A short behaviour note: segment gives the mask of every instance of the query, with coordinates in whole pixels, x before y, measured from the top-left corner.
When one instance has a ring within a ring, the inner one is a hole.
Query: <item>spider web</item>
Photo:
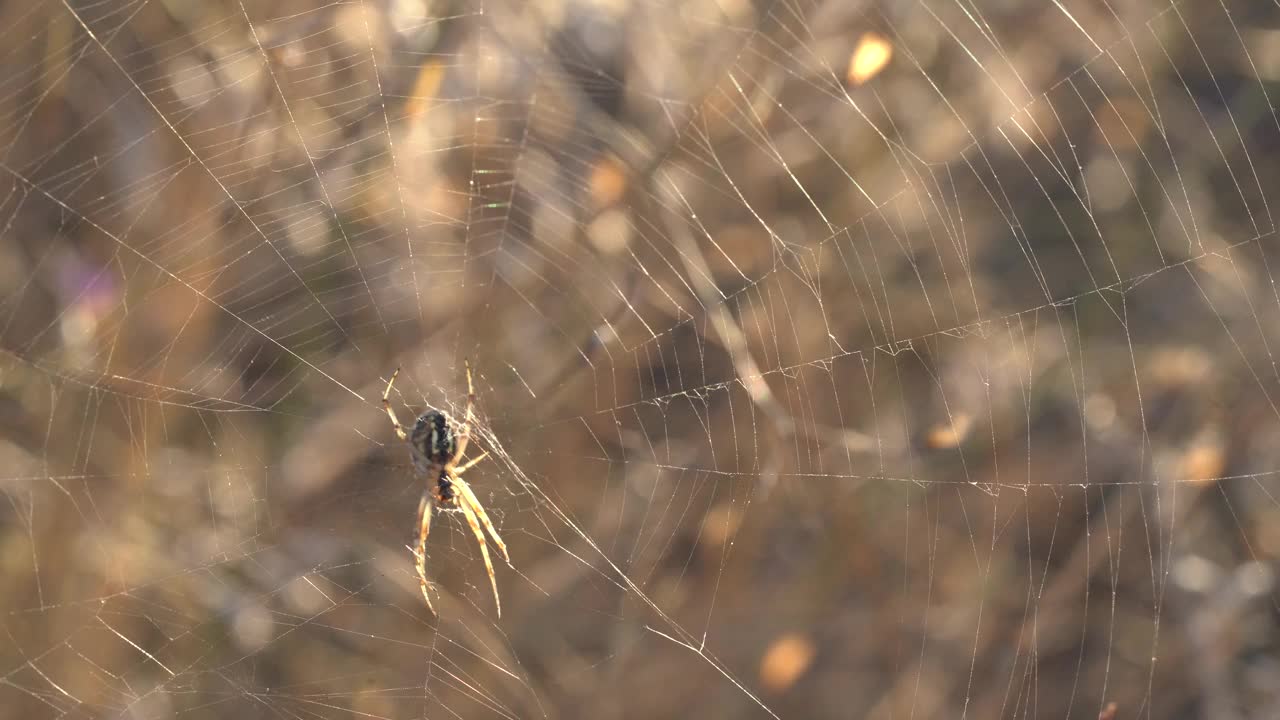
[[[1280,702],[1274,564],[1280,545],[1277,290],[1270,153],[1279,141],[1280,11],[1247,2],[574,2],[60,2],[0,4],[0,518],[0,705],[14,717],[1112,717],[1271,716]],[[428,406],[464,412],[464,359],[477,369],[473,453],[491,453],[467,475],[514,559],[496,566],[504,613],[497,618],[478,547],[458,512],[438,515],[426,551],[439,617],[423,606],[409,550],[422,486],[378,403],[392,369],[404,368],[392,399],[404,420]]]

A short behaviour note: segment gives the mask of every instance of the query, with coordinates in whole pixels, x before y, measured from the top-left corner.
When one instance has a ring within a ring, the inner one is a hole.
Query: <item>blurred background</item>
[[[1268,2],[484,0],[49,2],[0,3],[0,718],[98,718],[1273,717],[1280,711],[1280,613],[1275,576],[1280,546],[1280,297],[1274,215],[1280,67],[1280,10]],[[477,373],[475,448],[491,455],[467,474],[513,556],[495,567],[504,612],[498,618],[476,542],[458,512],[439,514],[426,550],[438,617],[422,603],[410,551],[422,487],[379,402],[391,371],[404,368],[391,399],[404,422],[428,407],[463,412],[466,358]]]

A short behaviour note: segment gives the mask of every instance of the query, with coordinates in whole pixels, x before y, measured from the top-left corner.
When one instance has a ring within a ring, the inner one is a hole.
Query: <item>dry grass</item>
[[[436,4],[415,21],[401,15],[412,3],[214,5],[179,1],[141,5],[1,5],[0,180],[0,577],[0,717],[612,716],[955,717],[1241,717],[1273,714],[1277,701],[1274,560],[1280,551],[1275,350],[1280,306],[1273,284],[1274,19],[1249,6],[1064,3],[943,4],[526,3]],[[400,414],[465,402],[459,367],[475,358],[482,444],[496,456],[468,474],[508,544],[516,570],[498,567],[504,610],[499,623],[473,541],[458,517],[437,521],[429,548],[439,622],[420,603],[408,542],[420,486],[377,403],[389,372],[400,364]]]

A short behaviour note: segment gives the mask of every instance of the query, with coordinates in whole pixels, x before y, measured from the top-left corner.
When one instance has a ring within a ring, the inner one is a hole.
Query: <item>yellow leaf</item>
[[[886,38],[876,33],[869,32],[863,35],[851,56],[846,77],[848,83],[852,85],[861,85],[875,76],[888,64],[893,54],[893,47]]]

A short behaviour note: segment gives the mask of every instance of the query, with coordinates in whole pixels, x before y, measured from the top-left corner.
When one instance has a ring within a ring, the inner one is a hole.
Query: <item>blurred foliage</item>
[[[612,717],[961,717],[1272,717],[1280,701],[1275,596],[1280,428],[1274,200],[1280,15],[1259,3],[1034,2],[924,3],[627,2],[210,2],[0,3],[0,425],[0,630],[0,717]],[[452,514],[438,521],[429,550],[441,618],[422,607],[406,543],[421,487],[377,402],[388,374],[404,366],[399,406],[459,408],[463,357],[478,367],[480,444],[494,454],[470,476],[511,548],[515,570],[499,567],[505,615],[497,620],[469,530]]]

